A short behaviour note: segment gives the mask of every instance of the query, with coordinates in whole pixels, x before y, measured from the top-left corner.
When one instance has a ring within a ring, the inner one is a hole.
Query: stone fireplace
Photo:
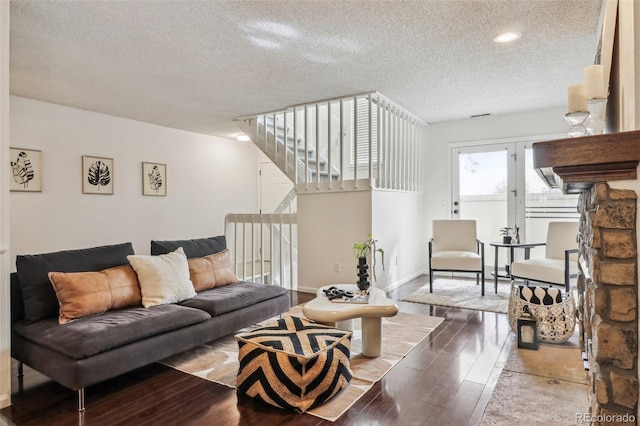
[[[589,379],[589,397],[588,406],[592,424],[603,425],[638,424],[639,373],[638,368],[638,307],[639,303],[638,280],[638,195],[640,184],[637,180],[637,171],[640,158],[640,131],[627,132],[535,143],[533,147],[535,168],[549,186],[561,188],[564,193],[580,193],[578,209],[581,215],[578,239],[580,251],[580,273],[578,279],[578,320],[584,359]]]
[[[578,282],[578,307],[581,336],[589,373],[590,415],[606,419],[635,419],[638,397],[638,291],[637,268],[637,196],[635,191],[626,189],[613,189],[606,183],[601,182],[582,192],[578,207],[581,217],[579,241],[581,273]],[[620,420],[617,424],[629,423]]]

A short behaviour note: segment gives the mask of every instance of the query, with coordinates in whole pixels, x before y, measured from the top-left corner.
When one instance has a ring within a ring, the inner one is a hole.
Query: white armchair
[[[545,246],[545,257],[514,261],[511,265],[511,278],[544,283],[548,284],[565,286],[567,292],[570,292],[570,278],[577,276],[578,270],[577,262],[578,252],[576,239],[578,232],[578,222],[549,222],[546,243],[539,244]]]
[[[481,284],[481,293],[484,297],[485,290],[484,285],[484,243],[477,239],[476,226],[476,220],[434,220],[432,225],[433,237],[429,242],[429,256],[430,292],[433,292],[433,273],[437,271],[460,272],[467,272],[476,273],[476,283]]]

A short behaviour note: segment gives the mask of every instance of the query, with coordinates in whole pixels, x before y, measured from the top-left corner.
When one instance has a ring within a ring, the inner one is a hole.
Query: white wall
[[[439,123],[428,126],[426,130],[426,146],[423,150],[423,169],[425,180],[424,220],[427,225],[425,238],[431,238],[431,220],[450,218],[451,194],[451,183],[450,144],[463,142],[496,141],[533,136],[550,135],[566,133],[568,129],[568,124],[564,119],[565,107],[498,115],[494,115]]]
[[[423,193],[376,190],[372,192],[372,233],[379,245],[385,252],[385,272],[379,264],[376,270],[378,279],[376,286],[386,290],[406,282],[428,271],[428,259],[427,240],[423,239],[425,223],[422,210]]]
[[[11,97],[10,124],[11,146],[42,150],[43,172],[43,193],[11,192],[11,247],[12,263],[17,254],[38,253],[131,241],[137,254],[148,254],[150,239],[182,239],[213,236],[224,233],[224,216],[228,213],[257,212],[257,168],[258,150],[253,144],[198,134],[17,97]],[[103,156],[114,159],[114,195],[83,194],[81,183],[81,155]],[[167,164],[167,197],[142,196],[142,161]]]
[[[321,286],[339,283],[353,283],[357,282],[355,254],[352,250],[354,243],[364,241],[372,230],[371,191],[349,191],[318,193],[298,193],[298,291],[314,293]],[[340,270],[336,271],[336,262]]]
[[[352,248],[354,243],[364,241],[370,233],[378,241],[377,246],[385,250],[385,270],[382,269],[379,255],[376,271],[377,282],[373,283],[373,275],[370,271],[371,281],[375,286],[384,290],[408,281],[425,272],[427,263],[426,242],[418,236],[424,233],[424,220],[422,216],[422,193],[416,193],[366,189],[358,191],[347,191],[298,193],[298,239],[299,291],[314,292],[321,286],[339,283],[355,284],[357,280],[356,261]]]
[[[8,213],[9,203],[8,180],[9,174],[7,156],[9,144],[9,127],[10,123],[9,112],[9,33],[9,19],[10,13],[9,2],[0,2],[0,308],[0,409],[10,405],[11,376],[10,363],[10,330],[9,301],[9,255],[6,251],[9,243],[9,218]]]

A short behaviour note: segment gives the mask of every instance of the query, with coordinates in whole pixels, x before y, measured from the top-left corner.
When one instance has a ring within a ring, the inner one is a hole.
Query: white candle
[[[577,85],[573,85],[568,87],[568,112],[587,111],[587,99],[585,91],[585,84],[579,84]]]
[[[607,86],[604,80],[603,65],[592,65],[585,68],[584,73],[584,81],[587,99],[602,98],[607,98]]]
[[[534,341],[534,331],[532,327],[530,326],[522,326],[521,329],[521,340],[522,342],[532,344]]]

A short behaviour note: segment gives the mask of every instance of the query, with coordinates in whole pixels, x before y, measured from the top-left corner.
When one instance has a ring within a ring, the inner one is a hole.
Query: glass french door
[[[507,227],[512,229],[519,228],[520,241],[530,243],[546,241],[547,222],[557,220],[577,220],[577,195],[564,195],[560,190],[548,188],[533,168],[531,141],[482,145],[458,146],[452,148],[451,155],[452,162],[451,167],[452,197],[451,218],[476,220],[477,226],[478,238],[485,243],[485,265],[494,265],[494,250],[488,243],[502,241],[501,229]],[[503,265],[507,263],[506,250],[501,250],[498,264]],[[544,248],[532,249],[532,258],[544,255]]]
[[[491,266],[494,262],[494,250],[488,243],[502,240],[500,229],[506,227],[515,227],[517,205],[516,200],[517,195],[515,161],[517,157],[514,144],[496,144],[453,148],[452,154],[452,196],[451,217],[458,219],[471,219],[476,220],[478,238],[485,243],[485,263]]]

